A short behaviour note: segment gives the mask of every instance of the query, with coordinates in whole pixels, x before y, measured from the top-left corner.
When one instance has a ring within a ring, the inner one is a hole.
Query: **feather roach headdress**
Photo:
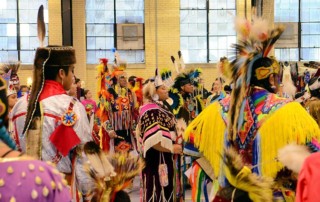
[[[239,129],[242,124],[241,117],[244,111],[244,108],[251,83],[252,77],[255,77],[256,80],[260,80],[268,78],[272,74],[280,72],[278,62],[267,57],[274,44],[278,40],[284,29],[281,25],[271,29],[267,21],[260,18],[256,18],[251,22],[245,19],[237,19],[236,24],[236,28],[239,38],[238,43],[233,45],[236,51],[236,58],[232,61],[230,65],[232,81],[235,84],[231,97],[230,105],[228,130],[229,138],[234,140]],[[271,60],[273,61],[271,65],[266,67],[265,66],[257,67],[257,62],[262,60]]]
[[[176,77],[173,83],[172,82],[171,75],[171,71],[169,70],[164,70],[161,74],[163,80],[167,79],[169,84],[179,91],[181,90],[181,86],[190,83],[198,87],[200,79],[200,76],[202,72],[201,68],[197,68],[193,70],[187,71],[185,65],[181,51],[178,51],[178,62],[173,55],[172,57],[171,55],[171,60],[178,75]]]
[[[175,77],[173,88],[177,89],[179,92],[181,89],[181,87],[189,83],[195,86],[196,87],[198,87],[200,80],[200,76],[202,72],[203,71],[199,68],[193,70],[191,70],[187,72],[182,72]]]
[[[171,87],[173,86],[174,82],[172,78],[172,73],[170,69],[167,69],[165,68],[161,70],[161,77],[165,85],[170,88]]]

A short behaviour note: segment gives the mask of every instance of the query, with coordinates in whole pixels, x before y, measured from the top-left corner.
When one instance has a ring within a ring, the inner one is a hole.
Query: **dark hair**
[[[21,85],[20,88],[21,91],[23,88],[28,88],[28,86],[26,85]]]
[[[128,81],[133,87],[135,84],[135,79],[138,77],[134,76],[130,76],[128,79]]]
[[[131,202],[130,197],[128,193],[122,190],[121,190],[117,192],[115,197],[114,202]]]
[[[320,98],[320,92],[319,88],[311,90],[310,87],[311,86],[316,82],[319,82],[320,80],[318,79],[320,79],[317,75],[316,77],[311,78],[309,82],[308,83],[308,84],[310,91],[312,97],[315,97]]]
[[[224,91],[227,92],[231,92],[232,90],[230,86],[229,85],[225,85],[224,87]]]
[[[60,69],[63,69],[66,75],[68,75],[69,71],[69,66],[46,66],[44,69],[45,80],[56,80],[58,74]]]
[[[75,77],[75,82],[76,84],[81,81],[80,79]]]
[[[272,59],[266,57],[264,58],[260,58],[256,60],[253,64],[252,71],[251,82],[250,80],[251,85],[256,86],[262,87],[263,88],[267,90],[272,93],[274,93],[274,90],[273,90],[269,81],[269,75],[268,77],[264,79],[258,80],[255,74],[255,70],[260,67],[269,67],[271,66],[273,62]]]
[[[86,97],[87,93],[91,90],[87,89],[85,90],[84,91],[84,97],[86,98],[88,97]]]

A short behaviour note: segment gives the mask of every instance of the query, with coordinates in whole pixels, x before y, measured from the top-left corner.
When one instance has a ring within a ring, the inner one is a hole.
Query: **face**
[[[185,84],[185,85],[181,87],[184,92],[187,93],[193,93],[194,87],[192,84],[188,83],[189,84]]]
[[[158,94],[160,102],[161,101],[163,101],[169,98],[168,90],[166,86],[163,85],[161,86],[156,89],[156,93]]]
[[[79,81],[76,83],[77,87],[81,88],[81,81]]]
[[[16,91],[19,91],[20,87],[20,83],[16,84],[13,85]]]
[[[125,87],[127,86],[127,81],[125,77],[120,77],[119,79],[119,83],[120,87],[124,88]]]
[[[28,87],[23,87],[21,90],[21,92],[26,93],[24,92],[28,92]]]
[[[68,74],[67,76],[63,69],[60,69],[60,73],[62,78],[63,87],[66,91],[70,90],[71,86],[74,82],[74,65],[70,65],[72,66],[69,66]]]
[[[88,91],[86,95],[87,100],[88,99],[91,99],[92,98],[92,94],[91,91]]]
[[[77,97],[77,86],[74,82],[71,86],[71,87],[68,92],[68,95],[73,97]]]
[[[220,92],[221,90],[221,86],[222,88],[220,81],[218,80],[216,80],[213,85],[213,91],[216,92]]]
[[[8,102],[9,108],[13,108],[17,101],[17,94],[13,94],[9,96],[8,97]]]

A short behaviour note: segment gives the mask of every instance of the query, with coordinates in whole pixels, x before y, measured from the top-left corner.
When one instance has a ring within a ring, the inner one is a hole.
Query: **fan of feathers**
[[[114,197],[117,192],[122,190],[131,185],[133,178],[141,172],[145,165],[143,160],[138,156],[134,156],[127,153],[116,153],[107,155],[103,152],[95,145],[91,144],[90,152],[86,147],[85,152],[90,162],[90,166],[87,167],[87,171],[92,179],[94,180],[95,186],[92,192],[93,197],[91,201],[99,202],[106,201],[113,201]],[[100,162],[107,161],[104,163]]]

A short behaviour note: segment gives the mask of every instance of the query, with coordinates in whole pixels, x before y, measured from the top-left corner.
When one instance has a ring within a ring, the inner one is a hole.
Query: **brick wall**
[[[85,21],[85,0],[73,0],[72,3],[72,13],[73,23],[72,27],[73,31],[73,47],[75,48],[77,61],[75,68],[75,75],[85,81],[87,81],[86,60],[86,42]],[[90,76],[88,78],[91,80]]]
[[[156,64],[156,58],[155,47],[156,43],[155,36],[157,29],[158,41],[158,66],[160,69],[165,67],[173,68],[170,58],[171,54],[177,57],[177,52],[180,48],[180,19],[179,0],[158,0],[157,11],[158,26],[156,30],[155,22],[156,6],[154,0],[145,0],[145,64],[129,64],[127,71],[128,76],[134,75],[146,78],[153,76]],[[86,44],[85,21],[85,0],[72,0],[72,6],[73,10],[72,14],[73,18],[73,45],[76,50],[77,62],[75,72],[76,76],[85,81],[87,88],[94,92],[96,88],[96,76],[95,65],[86,65]],[[62,45],[61,8],[61,1],[49,0],[49,44]],[[212,82],[217,75],[216,64],[189,64],[186,68],[194,68],[201,67],[203,70],[203,76],[206,88],[210,88]],[[245,10],[249,19],[251,11],[251,0],[237,0],[237,16],[245,16]],[[264,17],[273,20],[273,0],[263,0]],[[28,77],[32,76],[32,66],[23,66],[19,73],[22,84],[26,83]],[[110,62],[114,59],[110,57]]]
[[[48,5],[49,11],[48,9],[49,21],[49,25],[48,29],[49,37],[49,44],[54,45],[62,45],[62,26],[61,7],[61,1],[53,0],[48,0]]]

